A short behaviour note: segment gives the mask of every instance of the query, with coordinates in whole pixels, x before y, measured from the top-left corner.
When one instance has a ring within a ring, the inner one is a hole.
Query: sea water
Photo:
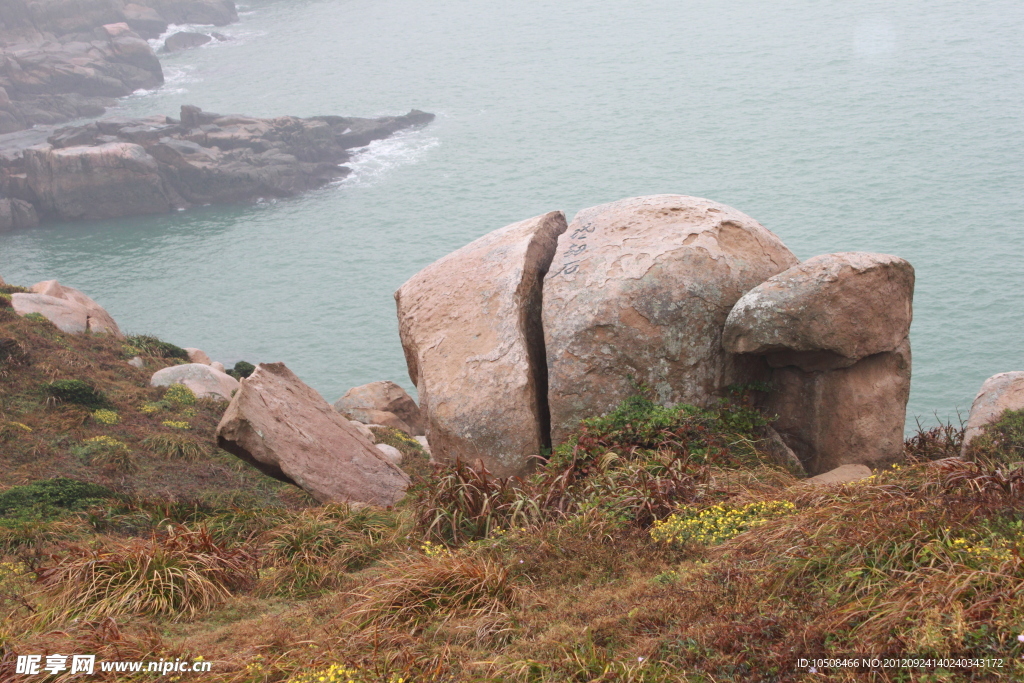
[[[355,385],[387,378],[411,389],[398,336],[392,292],[420,268],[489,231],[553,209],[566,212],[639,194],[678,193],[706,197],[741,209],[777,233],[800,258],[847,249],[884,252],[906,257],[917,269],[909,424],[952,418],[968,408],[981,382],[993,373],[1024,369],[1024,7],[1013,0],[812,2],[808,0],[636,0],[628,3],[528,0],[498,4],[479,0],[249,0],[238,23],[218,30],[231,39],[163,57],[167,85],[124,99],[112,115],[176,114],[185,102],[220,113],[380,116],[417,108],[438,114],[429,127],[374,143],[358,154],[350,178],[297,198],[237,206],[198,208],[170,215],[57,225],[0,235],[0,276],[21,285],[52,278],[81,289],[105,306],[125,330],[205,349],[215,361],[283,361],[331,401]]]

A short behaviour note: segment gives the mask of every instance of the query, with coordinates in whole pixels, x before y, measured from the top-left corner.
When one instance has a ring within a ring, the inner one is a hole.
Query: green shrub
[[[100,435],[85,440],[71,451],[87,464],[114,469],[121,472],[130,473],[138,471],[138,463],[135,455],[126,443],[106,435]]]
[[[29,320],[35,322],[40,322],[49,324],[51,322],[42,314],[37,312],[33,312],[22,316],[25,320]]]
[[[240,379],[249,377],[255,370],[257,366],[245,361],[237,361],[233,368],[227,371],[228,374],[240,380]]]
[[[169,402],[179,405],[194,405],[196,401],[196,396],[192,390],[183,384],[172,384],[167,390],[163,396],[163,400]]]
[[[573,462],[579,467],[610,451],[622,455],[645,457],[646,453],[668,449],[686,457],[693,462],[724,467],[749,467],[760,463],[761,457],[752,446],[758,439],[756,431],[769,423],[763,414],[752,405],[749,394],[760,387],[742,387],[734,389],[730,398],[721,400],[713,407],[705,408],[689,405],[662,407],[642,394],[627,397],[614,411],[603,416],[583,420],[578,428],[563,444],[557,445],[551,457],[552,464],[563,466]]]
[[[375,435],[376,443],[389,445],[398,449],[405,457],[414,456],[426,456],[427,454],[421,444],[415,439],[402,430],[395,428],[380,426],[382,427],[371,427],[371,431]]]
[[[154,434],[144,439],[142,443],[154,453],[162,457],[187,461],[195,461],[207,454],[207,449],[196,440],[184,435],[172,434]]]
[[[159,358],[189,360],[188,352],[182,348],[161,340],[154,336],[146,335],[128,336],[122,348],[127,357],[141,356],[145,355]]]
[[[36,481],[25,485],[13,487],[0,493],[0,516],[32,516],[51,517],[66,511],[79,511],[93,506],[115,495],[108,489],[100,485],[59,477],[54,479]]]
[[[58,401],[77,404],[93,410],[98,410],[112,407],[107,398],[90,384],[82,380],[69,379],[65,380],[57,380],[43,385],[44,392]]]
[[[968,455],[974,460],[991,463],[1010,463],[1024,461],[1024,410],[1011,411],[1007,410],[1000,416],[999,420],[987,426],[982,434],[971,442]]]

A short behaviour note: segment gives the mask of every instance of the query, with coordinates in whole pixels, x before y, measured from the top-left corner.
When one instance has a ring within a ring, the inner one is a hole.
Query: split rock
[[[652,387],[660,404],[690,403],[707,406],[729,384],[756,379],[747,368],[734,367],[720,346],[722,329],[731,306],[748,290],[798,262],[778,237],[750,217],[730,207],[706,199],[677,195],[657,195],[627,199],[581,210],[559,239],[557,252],[543,283],[543,325],[547,358],[552,441],[561,443],[583,418],[606,413],[635,391],[633,381]]]
[[[904,259],[884,254],[845,252],[814,257],[766,280],[739,299],[728,316],[723,335],[723,348],[730,353],[764,357],[773,369],[766,409],[779,418],[773,425],[809,473],[819,474],[846,464],[882,466],[902,459],[904,422],[911,380],[911,349],[908,335],[912,318],[914,270]]]
[[[482,459],[496,476],[522,475],[531,468],[531,457],[549,445],[546,405],[547,390],[541,321],[541,285],[566,223],[562,212],[552,212],[493,231],[421,270],[396,292],[400,333],[410,375],[416,386],[434,457],[441,461]]]

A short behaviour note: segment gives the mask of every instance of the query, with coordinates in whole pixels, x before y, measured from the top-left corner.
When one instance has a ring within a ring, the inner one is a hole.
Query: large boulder
[[[205,364],[199,363],[189,363],[164,368],[154,373],[150,382],[151,386],[169,386],[173,384],[182,384],[189,388],[198,398],[212,398],[224,400],[230,400],[232,396],[240,386],[238,380]]]
[[[794,365],[808,371],[850,366],[862,358],[895,349],[908,337],[912,316],[912,297],[915,279],[913,266],[905,260],[891,255],[860,252],[848,252],[816,256],[768,279],[742,297],[730,311],[722,342],[731,353],[764,355],[772,366]]]
[[[522,475],[531,467],[531,458],[550,445],[546,401],[547,390],[541,314],[542,282],[555,253],[558,236],[567,228],[562,212],[552,212],[493,231],[421,270],[396,292],[400,333],[411,379],[416,385],[433,456],[440,461],[481,459],[496,476]]]
[[[850,463],[879,467],[902,458],[904,422],[911,375],[910,329],[914,283],[914,268],[903,259],[883,254],[848,252],[818,256],[774,276],[745,294],[730,311],[723,334],[723,348],[730,353],[764,357],[773,369],[766,409],[779,417],[774,426],[811,474],[822,473]]]
[[[706,405],[729,384],[756,379],[755,369],[733,364],[721,348],[722,328],[731,306],[748,290],[798,262],[778,237],[750,217],[730,207],[704,199],[678,195],[657,195],[622,200],[580,211],[559,240],[557,252],[543,283],[543,325],[547,358],[552,441],[562,441],[581,419],[606,412],[635,391],[636,382],[649,386],[663,405],[683,402]]]
[[[982,434],[986,426],[998,421],[1004,412],[1008,410],[1015,411],[1024,410],[1024,371],[998,373],[987,379],[982,385],[972,405],[964,436],[962,453],[966,456],[968,447],[973,440]]]
[[[414,436],[425,434],[425,424],[419,409],[414,400],[396,383],[389,381],[377,381],[350,389],[346,394],[334,403],[334,408],[350,419],[359,421],[365,424],[380,424],[399,428]],[[390,417],[380,413],[390,413]],[[403,426],[399,426],[396,422],[401,422]]]
[[[79,334],[87,332],[111,334],[120,339],[124,337],[113,318],[97,303],[79,290],[61,285],[57,280],[51,280],[34,284],[30,293],[18,293],[11,295],[12,306],[17,314],[24,316],[32,313],[40,313],[65,333]]]
[[[155,159],[140,145],[124,142],[110,142],[94,146],[75,146],[58,149],[29,149],[24,152],[28,168],[28,185],[38,198],[43,213],[61,219],[103,219],[129,215],[162,213],[170,211],[179,203],[162,179]]]
[[[212,41],[211,36],[205,34],[193,32],[178,32],[166,38],[162,51],[165,52],[176,52],[203,45]]]
[[[393,505],[401,499],[410,482],[409,478],[314,390],[302,382],[282,363],[260,364],[251,376],[243,380],[217,428],[218,445],[270,475],[301,487],[322,502],[360,502],[383,506]]]

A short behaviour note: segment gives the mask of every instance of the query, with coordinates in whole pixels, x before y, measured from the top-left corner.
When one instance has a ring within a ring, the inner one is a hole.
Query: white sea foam
[[[367,146],[354,150],[353,159],[344,165],[352,169],[352,173],[339,181],[338,185],[359,185],[376,183],[385,177],[394,169],[400,166],[418,163],[428,151],[440,145],[440,140],[427,134],[424,130],[405,130],[397,133],[386,139],[373,141]]]
[[[265,31],[258,31],[244,28],[237,24],[219,27],[202,24],[170,24],[165,32],[158,37],[147,41],[155,52],[159,53],[168,37],[179,32],[192,32],[210,35],[216,33],[224,36],[227,40],[219,40],[215,38],[199,48],[211,48],[242,44],[251,38],[267,35]]]

